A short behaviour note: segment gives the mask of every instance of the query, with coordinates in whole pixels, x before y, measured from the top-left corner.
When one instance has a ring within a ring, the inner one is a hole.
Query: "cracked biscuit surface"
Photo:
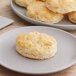
[[[64,14],[74,11],[76,11],[76,0],[46,0],[46,5],[48,9],[54,11],[52,12],[56,12]]]
[[[28,32],[20,35],[20,36],[17,37],[16,42],[16,48],[17,52],[21,54],[23,56],[28,58],[40,60],[47,59],[54,56],[56,54],[57,50],[57,43],[55,39],[51,36],[43,33],[40,33],[36,31],[31,31],[33,32]]]
[[[38,1],[31,3],[27,8],[27,13],[26,14],[27,16],[36,20],[42,21],[43,22],[50,23],[51,24],[60,22],[63,18],[64,17],[63,14],[55,13],[51,11],[46,7],[45,2]]]

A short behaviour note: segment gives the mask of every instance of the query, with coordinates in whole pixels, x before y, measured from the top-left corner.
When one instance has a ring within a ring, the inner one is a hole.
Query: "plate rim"
[[[76,63],[76,61],[73,61],[67,64],[67,65],[55,70],[55,71],[48,72],[42,73],[33,73],[29,72],[29,73],[28,72],[24,72],[14,69],[13,69],[9,66],[7,66],[4,64],[0,62],[0,65],[4,66],[4,67],[13,71],[25,74],[30,74],[31,75],[32,74],[33,75],[37,75],[48,74],[55,73],[61,71],[70,67]],[[1,37],[1,36],[8,33],[17,29],[20,29],[25,28],[25,29],[33,27],[48,27],[54,29],[54,30],[63,32],[67,34],[76,39],[76,37],[71,34],[68,32],[60,29],[47,26],[28,26],[24,27],[21,27],[10,30],[0,35],[0,39]]]

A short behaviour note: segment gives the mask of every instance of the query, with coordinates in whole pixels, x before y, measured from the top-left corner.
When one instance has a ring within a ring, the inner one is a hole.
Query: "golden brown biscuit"
[[[42,60],[40,59],[45,59],[55,56],[55,55],[57,51],[57,43],[55,39],[53,37],[43,33],[35,32],[37,31],[31,31],[33,32],[28,32],[20,35],[20,36],[17,37],[16,42],[16,48],[17,52],[21,54],[22,56],[27,57],[33,59]]]
[[[64,14],[74,11],[76,11],[76,0],[46,0],[46,5],[48,9],[54,12],[58,12],[59,13]]]
[[[26,6],[31,5],[29,4],[35,1],[47,1],[45,0],[14,0],[16,4],[23,7],[28,7]]]
[[[71,22],[76,23],[76,12],[72,12],[68,14],[68,17]]]
[[[51,24],[60,22],[63,18],[64,16],[62,14],[51,12],[53,11],[48,10],[44,2],[38,1],[31,3],[27,8],[27,16],[29,16],[29,17],[34,19],[37,20],[48,23],[52,23]]]
[[[26,7],[32,2],[37,0],[14,0],[14,2],[18,5],[24,7]]]

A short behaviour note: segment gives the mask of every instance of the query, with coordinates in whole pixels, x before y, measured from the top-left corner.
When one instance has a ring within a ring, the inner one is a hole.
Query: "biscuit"
[[[35,32],[37,31],[31,31],[33,32],[28,32],[20,35],[20,36],[17,37],[16,42],[16,48],[17,52],[21,54],[23,56],[28,58],[40,60],[47,59],[51,57],[55,56],[55,55],[57,51],[57,43],[55,39],[53,37],[43,33]]]
[[[26,7],[32,2],[37,0],[14,0],[14,2],[18,5],[24,7]]]
[[[27,13],[26,14],[27,16],[36,20],[43,21],[41,22],[51,23],[51,24],[60,22],[63,18],[65,16],[61,15],[63,14],[55,13],[51,11],[46,7],[45,2],[37,1],[36,1],[32,3],[27,7]]]
[[[74,11],[76,11],[76,0],[46,0],[46,5],[48,9],[54,12],[58,12],[59,13],[64,14]]]
[[[76,12],[72,12],[68,14],[68,17],[71,22],[76,23]]]

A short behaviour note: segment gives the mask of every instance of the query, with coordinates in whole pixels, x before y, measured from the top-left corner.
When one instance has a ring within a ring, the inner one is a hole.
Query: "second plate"
[[[55,24],[50,24],[39,21],[33,19],[26,16],[26,11],[28,11],[24,8],[20,7],[13,2],[13,0],[11,0],[11,6],[13,10],[18,16],[27,21],[34,24],[38,25],[42,25],[55,27],[67,30],[76,30],[76,24],[71,23],[69,20],[65,19],[60,22],[61,23]]]

